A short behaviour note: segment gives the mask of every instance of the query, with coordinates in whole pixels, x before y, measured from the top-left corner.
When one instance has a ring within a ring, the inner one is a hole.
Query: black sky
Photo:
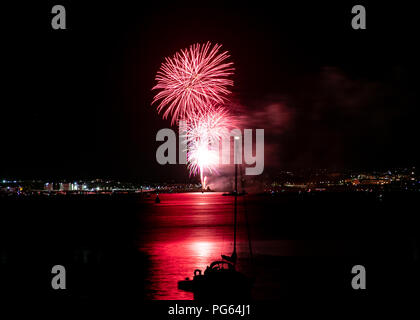
[[[262,2],[225,4],[213,2],[207,6],[177,2],[167,5],[160,1],[150,5],[139,2],[61,2],[67,9],[67,31],[53,30],[50,25],[54,2],[39,4],[27,1],[12,5],[2,5],[2,139],[0,175],[6,177],[37,178],[59,178],[112,177],[125,179],[150,180],[166,178],[188,179],[184,166],[160,166],[155,162],[156,131],[170,125],[150,106],[155,74],[164,58],[193,43],[210,41],[220,43],[230,52],[236,68],[234,98],[243,108],[243,112],[251,115],[273,104],[283,105],[290,116],[282,124],[282,130],[273,130],[273,122],[267,121],[267,143],[275,149],[275,161],[267,161],[270,168],[309,167],[345,168],[383,168],[418,164],[419,159],[417,150],[419,107],[418,85],[419,63],[417,13],[410,4],[365,3],[367,12],[367,30],[352,30],[351,25],[351,8],[355,3],[316,2],[310,5],[302,3],[292,5],[278,0],[276,5]]]

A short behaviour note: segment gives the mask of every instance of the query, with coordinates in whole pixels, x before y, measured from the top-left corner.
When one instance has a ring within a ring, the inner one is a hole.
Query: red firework
[[[205,44],[196,44],[178,52],[171,58],[166,58],[157,74],[155,79],[157,83],[152,90],[160,90],[155,96],[152,103],[160,101],[157,109],[159,113],[164,109],[163,118],[165,119],[170,115],[172,118],[172,124],[178,120],[190,118],[197,114],[202,114],[209,110],[209,106],[216,104],[220,104],[224,103],[231,92],[227,88],[233,85],[233,81],[229,77],[234,73],[233,62],[225,62],[230,57],[227,51],[219,54],[220,45],[216,44],[211,49],[211,42]]]
[[[196,114],[188,120],[187,135],[187,141],[190,142],[199,139],[206,139],[210,144],[214,144],[218,142],[229,134],[228,130],[231,128],[236,126],[236,122],[225,107],[220,106],[218,107],[211,107],[205,112],[201,114]]]
[[[187,165],[190,171],[190,174],[200,174],[201,182],[204,189],[205,187],[205,179],[204,172],[205,170],[211,173],[215,171],[220,159],[219,145],[222,139],[229,137],[229,130],[235,126],[235,120],[228,112],[225,108],[221,107],[214,108],[202,114],[193,116],[189,121],[186,134],[187,142]]]

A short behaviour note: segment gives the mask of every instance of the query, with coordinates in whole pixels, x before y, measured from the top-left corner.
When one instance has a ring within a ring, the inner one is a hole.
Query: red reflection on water
[[[233,197],[224,197],[219,193],[190,193],[186,194],[160,194],[161,204],[152,205],[150,210],[146,214],[146,222],[148,226],[148,231],[141,235],[141,245],[140,249],[145,251],[149,256],[151,261],[150,279],[150,299],[193,299],[193,294],[177,290],[177,282],[187,277],[191,278],[195,269],[203,269],[213,261],[220,259],[221,254],[228,254],[232,253],[233,231]]]
[[[142,224],[139,230],[139,249],[146,252],[150,260],[149,274],[145,287],[149,293],[148,298],[173,300],[180,299],[193,299],[193,294],[178,290],[177,283],[187,277],[192,278],[195,269],[205,269],[213,260],[219,260],[221,254],[231,255],[233,247],[233,197],[223,196],[219,193],[185,193],[183,194],[160,194],[161,203],[155,205],[153,196],[148,201],[148,208],[138,213]],[[290,214],[290,206],[296,200],[285,198],[254,198],[247,196],[238,198],[238,241],[237,245],[238,261],[237,268],[247,274],[250,264],[247,233],[244,224],[244,205],[251,221],[252,244],[254,257],[260,258],[255,265],[257,276],[252,296],[259,300],[283,297],[279,290],[288,283],[287,274],[280,278],[283,262],[272,258],[280,256],[302,256],[355,254],[351,246],[345,250],[338,240],[321,240],[317,239],[295,240],[283,240],[281,232],[277,233],[278,228],[285,230],[281,217],[285,214]],[[273,214],[281,216],[272,220]],[[286,205],[286,209],[278,210]]]
[[[200,241],[194,242],[187,240],[186,241],[168,242],[153,246],[147,250],[152,261],[152,274],[150,279],[151,283],[152,299],[192,299],[193,297],[191,293],[181,291],[177,289],[177,282],[187,277],[191,278],[195,269],[204,269],[208,263],[218,257],[220,251],[216,248],[221,244]]]
[[[197,242],[195,242],[191,243],[191,247],[194,252],[195,252],[197,256],[204,257],[208,257],[211,250],[213,246],[213,243],[209,242],[199,241]]]

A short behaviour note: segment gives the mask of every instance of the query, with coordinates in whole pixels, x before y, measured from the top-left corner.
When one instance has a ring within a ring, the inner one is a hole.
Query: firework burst
[[[189,124],[187,130],[187,141],[199,139],[206,139],[211,144],[215,144],[221,139],[225,137],[229,134],[228,129],[235,126],[235,122],[233,118],[225,107],[220,106],[209,108],[205,113],[197,115],[197,114],[190,118],[188,122]]]
[[[190,174],[200,174],[201,182],[204,189],[205,187],[205,180],[204,171],[211,173],[216,170],[217,167],[220,162],[220,149],[219,151],[220,142],[225,138],[229,136],[229,129],[235,126],[235,120],[224,107],[213,107],[211,110],[199,115],[196,115],[190,119],[187,128],[186,139],[187,137],[187,164]]]
[[[188,48],[176,53],[172,58],[166,58],[157,74],[155,79],[157,83],[152,90],[160,90],[155,96],[152,103],[156,103],[160,101],[157,107],[159,113],[164,110],[163,118],[172,117],[172,124],[179,120],[191,118],[197,115],[206,113],[212,105],[224,103],[230,93],[228,87],[233,86],[233,82],[229,77],[234,73],[233,62],[227,62],[229,55],[227,51],[220,53],[221,45],[216,44],[212,48],[210,41],[205,44],[198,44],[192,45]]]

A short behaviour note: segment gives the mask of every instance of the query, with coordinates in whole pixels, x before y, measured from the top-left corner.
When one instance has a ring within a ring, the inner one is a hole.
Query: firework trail
[[[218,163],[219,165],[220,153],[219,146],[221,141],[229,136],[229,129],[235,126],[235,120],[224,107],[213,107],[213,110],[208,111],[200,115],[196,115],[190,119],[186,134],[187,142],[187,164],[190,174],[200,174],[200,177],[203,189],[205,189],[205,185],[206,177],[203,175],[205,170],[211,173],[216,170]]]
[[[211,49],[211,42],[205,44],[198,44],[192,45],[188,48],[176,53],[172,58],[166,58],[157,74],[155,79],[157,83],[151,90],[160,90],[154,97],[152,104],[159,102],[157,109],[159,113],[164,110],[163,118],[172,117],[171,124],[179,120],[191,118],[197,115],[204,114],[215,104],[222,104],[227,101],[227,96],[231,93],[227,87],[233,86],[233,82],[229,77],[234,73],[233,63],[225,61],[230,57],[227,51],[220,53],[221,45],[216,44]]]

